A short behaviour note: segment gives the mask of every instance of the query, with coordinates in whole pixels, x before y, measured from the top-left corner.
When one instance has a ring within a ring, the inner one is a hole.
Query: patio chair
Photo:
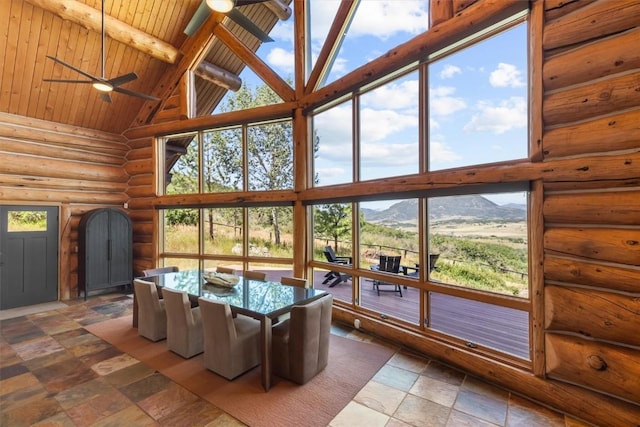
[[[325,278],[322,284],[326,284],[329,283],[329,287],[333,287],[343,282],[345,282],[351,278],[351,276],[347,274],[335,271],[330,271],[325,274]],[[329,263],[333,263],[347,265],[352,265],[352,257],[337,257],[331,246],[326,246],[324,253],[325,257]]]
[[[327,366],[329,358],[329,351],[333,296],[329,294],[305,305],[293,305],[289,319],[282,322],[272,328],[272,350],[273,372],[277,375],[303,385],[320,372]]]
[[[380,255],[378,266],[374,266],[371,268],[377,271],[390,273],[399,274],[400,268],[401,256],[392,256]],[[373,282],[373,287],[377,292],[379,296],[381,292],[395,292],[400,294],[402,298],[402,290],[400,285],[395,283],[391,283],[375,279]],[[393,289],[380,289],[380,286],[391,286]]]

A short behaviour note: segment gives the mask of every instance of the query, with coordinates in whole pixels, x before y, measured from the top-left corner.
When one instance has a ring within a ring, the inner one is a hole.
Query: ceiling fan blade
[[[115,87],[114,86],[113,91],[145,99],[151,101],[159,101],[160,99],[155,97],[126,89],[119,87]]]
[[[273,40],[257,26],[247,17],[243,14],[237,8],[233,8],[231,11],[226,14],[228,17],[237,23],[253,35],[263,42],[273,42]]]
[[[55,79],[43,79],[43,81],[48,82],[52,82],[71,83],[87,83],[91,84],[95,82],[94,81],[88,80],[75,80]]]
[[[205,0],[203,0],[194,14],[184,31],[188,36],[193,36],[199,29],[209,16],[211,13],[211,9],[207,5]]]
[[[108,83],[115,87],[137,79],[138,78],[137,73],[133,72],[111,79],[107,80]]]
[[[98,78],[74,66],[63,61],[52,56],[47,55],[47,57],[58,63],[71,69],[84,76],[89,78],[93,81],[95,81],[99,80]]]
[[[111,96],[106,92],[100,92],[100,98],[105,102],[111,103]]]
[[[235,6],[243,6],[255,4],[259,3],[263,3],[270,0],[236,0]]]

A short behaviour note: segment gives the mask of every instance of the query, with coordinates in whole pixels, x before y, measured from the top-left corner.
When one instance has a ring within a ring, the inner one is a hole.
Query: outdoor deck
[[[529,344],[529,321],[527,312],[443,294],[439,293],[431,293],[428,314],[431,329],[459,338],[479,346],[488,347],[530,361]],[[366,279],[361,287],[360,305],[368,309],[415,324],[419,324],[419,290],[410,288],[402,290],[403,296],[392,292],[382,292],[379,297],[371,282]],[[314,278],[314,287],[328,291],[338,300],[351,302],[352,286],[350,280],[332,288],[322,284],[325,271],[316,270]],[[267,276],[269,280],[279,280],[281,276],[291,274],[286,271],[266,270]]]
[[[479,346],[486,346],[524,359],[529,361],[529,321],[527,312],[439,293],[431,293],[428,314],[430,328],[437,331],[463,339]],[[402,290],[403,297],[393,292],[381,292],[379,296],[373,288],[373,284],[365,279],[361,289],[360,306],[416,324],[419,324],[419,290],[410,288]],[[344,282],[332,288],[322,285],[323,272],[317,272],[314,282],[317,288],[323,288],[332,293],[336,299],[351,302],[351,281]]]

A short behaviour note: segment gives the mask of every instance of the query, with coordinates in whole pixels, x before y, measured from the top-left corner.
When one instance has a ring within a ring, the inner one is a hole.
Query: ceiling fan
[[[109,93],[112,91],[141,98],[151,101],[158,101],[159,98],[122,88],[120,86],[138,78],[137,74],[133,72],[110,79],[105,78],[105,50],[104,46],[105,38],[105,32],[104,25],[105,15],[104,6],[105,0],[102,0],[102,22],[101,45],[101,77],[95,76],[61,60],[52,56],[47,55],[47,57],[60,64],[75,71],[80,74],[90,79],[90,80],[45,79],[42,81],[51,82],[76,83],[85,84],[92,84],[94,88],[100,92],[101,99],[106,102],[111,102],[111,97]]]
[[[195,34],[209,16],[213,10],[224,14],[244,28],[253,35],[263,42],[272,42],[273,40],[247,17],[238,10],[236,6],[242,6],[265,2],[266,0],[202,0],[202,1],[191,20],[183,32],[189,36]]]

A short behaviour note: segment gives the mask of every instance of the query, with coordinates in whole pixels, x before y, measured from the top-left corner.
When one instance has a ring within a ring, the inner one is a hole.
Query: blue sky
[[[438,170],[527,157],[527,94],[528,90],[526,25],[522,25],[432,63],[429,68],[428,100],[429,110],[429,170]],[[418,142],[419,106],[417,73],[413,73],[361,97],[361,176],[363,180],[414,173],[418,172]],[[331,82],[426,30],[428,26],[428,0],[362,0],[327,79]],[[351,104],[336,107],[317,117],[313,124],[320,137],[320,148],[314,164],[322,185],[352,182],[351,142],[352,138]],[[257,54],[284,78],[293,74],[293,23],[290,19],[278,23],[270,35],[276,41],[263,44]],[[314,61],[323,43],[339,4],[339,0],[312,0],[310,4],[312,49]],[[249,69],[240,76],[250,85],[258,84]]]

